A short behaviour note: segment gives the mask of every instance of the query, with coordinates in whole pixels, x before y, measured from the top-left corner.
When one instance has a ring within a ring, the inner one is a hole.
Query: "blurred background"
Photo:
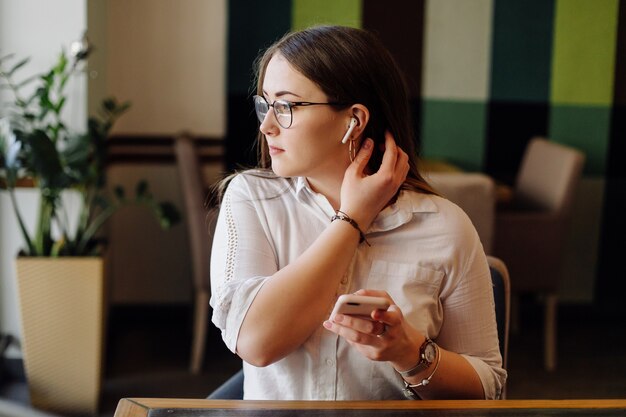
[[[138,179],[148,179],[154,194],[184,207],[173,143],[183,130],[194,138],[207,188],[227,172],[255,162],[254,142],[258,125],[251,100],[254,80],[253,64],[258,53],[288,31],[319,24],[340,24],[368,29],[379,35],[403,70],[408,83],[419,148],[424,159],[461,171],[486,174],[497,184],[513,185],[527,144],[534,135],[581,150],[587,158],[573,204],[559,287],[560,311],[558,381],[580,381],[581,388],[590,375],[561,373],[568,358],[575,364],[603,355],[589,345],[590,334],[609,348],[604,376],[623,392],[626,384],[614,366],[625,366],[626,347],[616,334],[625,332],[626,304],[622,300],[626,282],[622,258],[626,245],[626,163],[626,0],[305,0],[105,0],[0,0],[0,55],[11,53],[31,57],[30,71],[46,70],[61,50],[86,33],[95,49],[83,74],[72,81],[65,115],[79,129],[105,96],[132,102],[132,108],[118,123],[109,142],[108,183],[134,185]],[[129,208],[116,214],[107,225],[107,327],[103,413],[108,411],[119,397],[141,394],[141,386],[159,382],[164,387],[148,391],[156,396],[198,396],[209,391],[239,366],[237,359],[220,345],[219,334],[211,327],[202,373],[183,380],[189,357],[194,290],[187,223],[164,232],[143,211]],[[22,244],[6,193],[0,189],[0,332],[14,339],[3,355],[12,378],[19,380],[21,327],[13,259]],[[534,298],[519,298],[517,310],[517,333],[512,334],[509,396],[520,398],[544,395],[531,388],[531,380],[544,373],[541,356],[541,308]],[[32,189],[19,189],[20,202],[26,208],[37,205]],[[568,388],[545,395],[561,397],[585,395],[586,389]],[[16,388],[4,390],[25,403],[28,395]],[[175,374],[154,374],[160,367]],[[590,396],[616,395],[612,390]],[[115,388],[105,383],[117,379]]]

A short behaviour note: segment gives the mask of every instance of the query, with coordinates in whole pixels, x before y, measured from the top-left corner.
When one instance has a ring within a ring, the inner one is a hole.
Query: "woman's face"
[[[303,176],[310,180],[341,179],[349,163],[348,145],[340,142],[348,127],[350,120],[350,109],[339,111],[328,105],[292,107],[292,125],[288,128],[282,128],[277,120],[271,107],[260,127],[268,145],[272,163],[272,169],[277,175],[286,177]],[[327,103],[329,99],[316,84],[294,69],[279,53],[271,58],[266,69],[263,84],[263,97],[271,104],[278,99],[294,102],[305,102]]]

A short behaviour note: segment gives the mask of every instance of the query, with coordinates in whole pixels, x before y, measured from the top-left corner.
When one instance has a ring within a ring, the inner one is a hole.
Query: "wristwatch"
[[[403,377],[415,375],[428,367],[436,360],[435,366],[429,375],[417,384],[410,384],[404,379],[404,386],[403,393],[407,399],[414,400],[420,399],[420,397],[414,389],[427,386],[435,374],[439,366],[441,356],[438,351],[439,349],[437,345],[431,340],[427,338],[420,348],[420,358],[418,364],[414,367],[406,371],[399,372]]]
[[[417,364],[413,367],[405,371],[398,371],[399,374],[404,378],[413,376],[423,371],[429,367],[435,361],[437,354],[437,347],[435,343],[430,338],[426,338],[419,350],[419,359]]]

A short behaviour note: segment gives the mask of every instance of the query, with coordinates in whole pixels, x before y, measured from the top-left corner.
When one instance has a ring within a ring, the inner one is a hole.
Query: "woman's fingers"
[[[393,304],[393,300],[389,294],[386,291],[369,289],[358,289],[354,294],[358,295],[371,296],[382,297],[386,299],[392,304]]]
[[[386,332],[386,325],[380,322],[376,322],[366,319],[360,319],[345,315],[338,315],[332,320],[328,320],[323,323],[324,327],[340,336],[350,342],[363,345],[375,345],[381,342],[378,336]]]
[[[390,331],[391,328],[401,326],[403,317],[400,308],[395,305],[391,305],[388,310],[375,310],[372,314],[372,319],[362,317],[343,314],[338,314],[332,317],[323,324],[330,330],[339,330],[339,328],[345,328],[351,330],[347,333],[337,333],[342,335],[349,334],[350,340],[354,341],[354,332],[372,336],[379,336]],[[332,326],[328,327],[325,323],[330,323]]]
[[[398,148],[392,135],[388,130],[385,133],[385,151],[384,151],[380,170],[393,170],[396,164],[398,153]]]
[[[378,322],[385,323],[389,327],[401,326],[403,318],[402,312],[398,306],[393,304],[386,310],[375,310],[372,314],[372,319]]]
[[[402,313],[397,305],[391,305],[387,311],[377,310],[372,314],[374,321],[367,319],[346,315],[339,314],[324,322],[323,326],[330,331],[340,336],[349,343],[366,357],[375,361],[391,361],[406,356],[408,336]],[[382,290],[376,293],[384,293]]]
[[[379,170],[371,175],[366,174],[366,168],[372,154],[374,143],[370,138],[366,139],[353,162],[348,168],[344,176],[341,191],[341,202],[340,209],[354,219],[363,230],[367,230],[370,224],[396,193],[404,181],[408,171],[408,156],[396,146],[393,136],[387,132],[385,136],[385,151],[383,157],[383,161]]]
[[[362,174],[364,172],[368,162],[372,154],[373,146],[373,140],[369,138],[366,138],[356,155],[352,166],[354,166],[358,174]]]
[[[368,318],[342,314],[338,314],[330,318],[332,322],[351,329],[358,332],[375,336],[380,334],[384,331],[385,327],[384,323],[372,320]]]

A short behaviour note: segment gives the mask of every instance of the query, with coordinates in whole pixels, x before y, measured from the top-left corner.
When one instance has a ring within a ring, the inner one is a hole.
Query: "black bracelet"
[[[345,213],[339,210],[337,210],[335,215],[331,218],[331,222],[335,221],[336,220],[340,220],[345,221],[352,225],[359,233],[360,237],[359,243],[366,242],[368,246],[372,246],[371,245],[367,240],[365,236],[356,222]]]

